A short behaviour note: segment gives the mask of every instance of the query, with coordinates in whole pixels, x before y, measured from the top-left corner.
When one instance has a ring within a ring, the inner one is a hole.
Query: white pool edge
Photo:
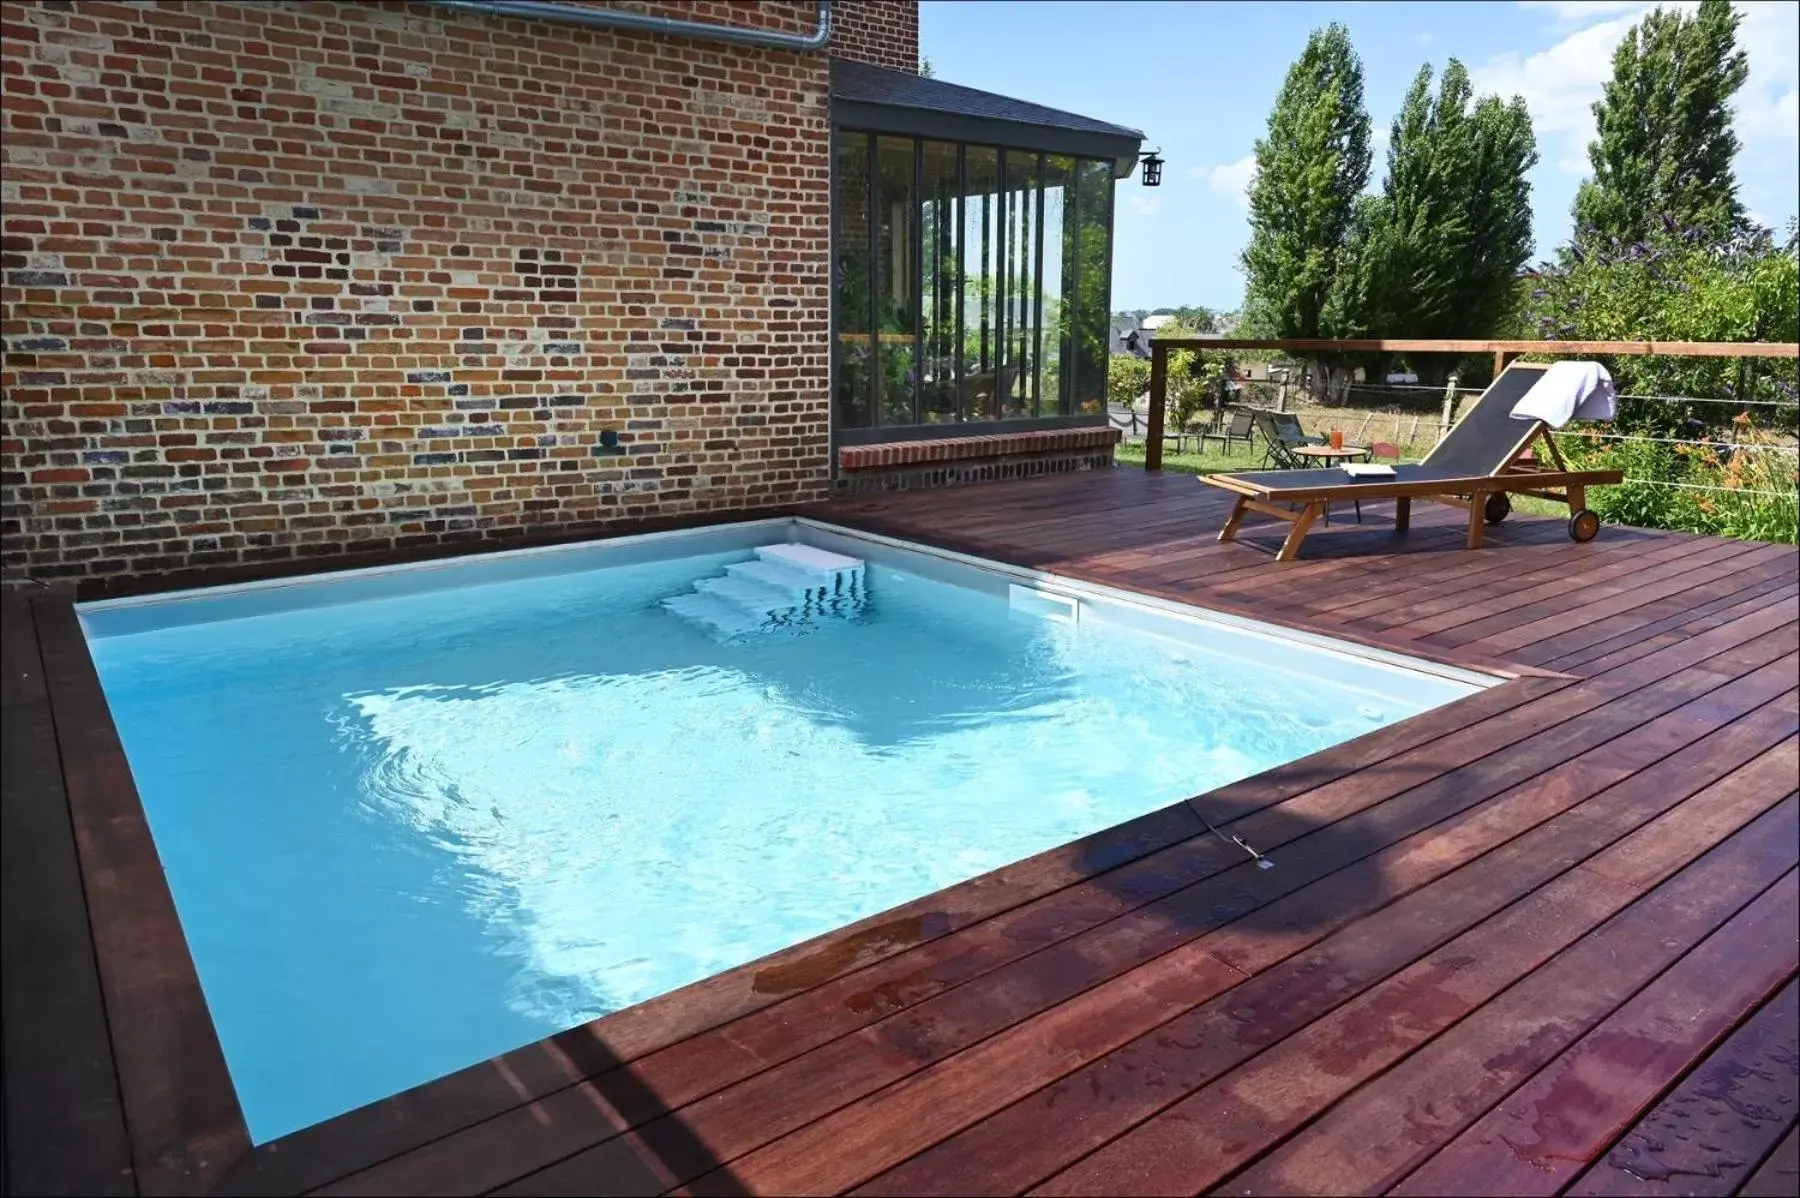
[[[1506,681],[1505,677],[1243,616],[1024,567],[871,532],[843,527],[807,517],[792,517],[798,525],[992,572],[1031,584],[1046,591],[1078,599],[1091,598],[1154,612],[1189,624],[1221,627],[1266,640],[1300,644],[1344,658],[1378,662],[1394,668],[1429,674],[1485,690]]]
[[[1508,680],[1501,676],[1318,633],[991,559],[804,516],[776,516],[749,520],[458,555],[419,561],[338,569],[274,578],[77,603],[77,615],[124,609],[154,607],[193,600],[315,587],[351,580],[449,571],[477,563],[507,563],[579,553],[607,555],[610,550],[715,537],[723,532],[754,533],[760,530],[786,541],[804,529],[983,571],[1062,597],[1093,600],[1148,612],[1194,626],[1221,628],[1261,640],[1300,646],[1340,658],[1438,678],[1481,690]]]

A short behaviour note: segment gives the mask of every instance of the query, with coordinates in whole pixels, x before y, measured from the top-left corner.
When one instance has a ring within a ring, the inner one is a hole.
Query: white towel
[[[1554,363],[1517,403],[1510,414],[1514,419],[1543,421],[1554,428],[1563,428],[1571,419],[1594,420],[1612,420],[1616,411],[1616,395],[1614,385],[1607,369],[1597,362],[1564,360]]]

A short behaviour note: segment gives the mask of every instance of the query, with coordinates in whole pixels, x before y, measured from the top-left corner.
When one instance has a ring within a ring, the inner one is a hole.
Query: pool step
[[[696,591],[713,596],[737,606],[751,614],[764,614],[780,623],[804,603],[798,595],[755,581],[728,575],[703,579],[694,584]]]
[[[699,593],[690,593],[671,597],[663,601],[662,606],[670,612],[717,635],[734,636],[756,631],[764,627],[765,621],[732,603],[713,596]]]
[[[816,619],[849,615],[860,609],[866,596],[866,570],[863,561],[802,545],[782,544],[756,548],[754,560],[727,565],[725,575],[699,580],[690,593],[664,600],[665,609],[717,634],[731,636],[754,630],[809,623]]]

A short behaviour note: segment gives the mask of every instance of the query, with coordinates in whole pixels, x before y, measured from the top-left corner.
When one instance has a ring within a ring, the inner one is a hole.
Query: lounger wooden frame
[[[1598,519],[1586,509],[1586,487],[1619,483],[1624,475],[1618,470],[1570,470],[1545,425],[1531,421],[1492,472],[1486,474],[1444,475],[1429,478],[1355,481],[1344,475],[1328,480],[1329,471],[1261,471],[1246,475],[1219,474],[1202,477],[1200,481],[1232,492],[1238,497],[1218,540],[1232,542],[1246,513],[1256,512],[1292,523],[1276,560],[1293,561],[1311,526],[1332,502],[1395,499],[1396,505],[1395,532],[1404,533],[1409,527],[1411,503],[1415,497],[1468,510],[1467,548],[1482,546],[1489,498],[1497,494],[1523,494],[1566,503],[1571,510],[1570,535],[1578,540],[1592,539]],[[1451,439],[1448,434],[1419,465],[1426,469]],[[1542,372],[1543,366],[1511,365],[1504,374]],[[1545,447],[1542,458],[1524,458],[1535,442]],[[1503,382],[1499,378],[1475,404],[1485,401]],[[1282,474],[1292,475],[1291,485],[1283,485]],[[1514,389],[1524,379],[1513,378]]]

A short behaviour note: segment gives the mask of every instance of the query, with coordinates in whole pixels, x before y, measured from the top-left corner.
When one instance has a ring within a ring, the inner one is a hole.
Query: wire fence
[[[1731,488],[1664,480],[1635,478],[1627,480],[1639,485],[1657,486],[1687,490],[1724,493],[1795,500],[1796,492],[1791,490],[1786,492],[1741,488]]]
[[[1671,403],[1735,406],[1763,406],[1793,408],[1800,406],[1800,399],[1769,399],[1647,395],[1620,393],[1617,399]],[[1426,392],[1446,398],[1480,394],[1483,389],[1475,387],[1434,386],[1425,384],[1372,384],[1355,386],[1351,390],[1365,393],[1375,391],[1409,391]],[[1260,384],[1263,380],[1248,380]]]

